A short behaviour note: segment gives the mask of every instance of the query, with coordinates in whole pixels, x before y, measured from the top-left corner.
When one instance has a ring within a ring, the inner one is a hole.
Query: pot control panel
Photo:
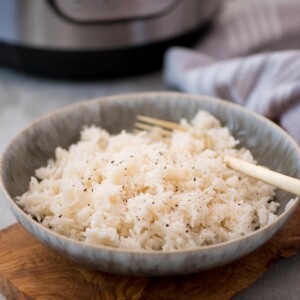
[[[58,11],[65,17],[74,21],[83,23],[88,22],[111,22],[124,21],[134,19],[147,18],[161,15],[171,10],[180,0],[63,0],[65,1],[57,0],[53,0],[53,4]]]

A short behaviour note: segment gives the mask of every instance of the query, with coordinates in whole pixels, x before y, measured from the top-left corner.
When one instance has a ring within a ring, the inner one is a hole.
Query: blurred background
[[[132,0],[63,0],[1,0],[0,5],[0,154],[11,139],[25,126],[44,114],[69,104],[106,95],[147,91],[176,90],[207,94],[224,98],[238,103],[265,115],[280,124],[297,139],[300,125],[292,121],[299,110],[300,92],[300,57],[298,51],[300,44],[300,0],[154,0],[150,1]],[[234,299],[298,299],[300,290],[300,255],[275,264],[265,275],[249,288],[238,295]],[[0,198],[0,229],[16,222]],[[233,80],[219,82],[213,79],[203,87],[198,78],[214,78],[220,67],[224,71],[224,76]],[[266,90],[278,85],[279,76],[284,71],[287,75],[279,80],[285,83],[271,95]],[[236,84],[236,78],[243,78],[249,83],[247,87]],[[258,101],[262,95],[267,99],[265,105]],[[256,92],[255,97],[249,91],[249,84]],[[262,69],[268,76],[256,76]],[[257,67],[240,67],[245,64]],[[228,91],[224,95],[224,83]],[[233,69],[238,64],[239,70]],[[220,83],[223,89],[221,94]]]

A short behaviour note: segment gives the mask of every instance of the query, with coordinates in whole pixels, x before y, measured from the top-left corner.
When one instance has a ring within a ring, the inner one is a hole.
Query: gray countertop
[[[159,73],[119,80],[74,82],[70,81],[44,79],[21,74],[4,68],[0,68],[0,154],[7,144],[18,131],[35,119],[44,114],[66,105],[83,100],[94,98],[105,95],[134,92],[149,91],[167,90]],[[235,300],[248,299],[300,299],[300,256],[299,254],[291,258],[283,260],[275,264],[258,280],[250,287],[234,297]],[[0,229],[14,223],[15,219],[7,208],[4,200],[0,193]]]

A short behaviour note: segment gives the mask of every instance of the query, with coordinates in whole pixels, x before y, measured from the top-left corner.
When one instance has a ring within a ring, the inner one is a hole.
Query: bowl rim
[[[37,126],[42,122],[47,119],[81,107],[89,106],[98,103],[102,103],[121,100],[128,101],[145,98],[163,97],[167,98],[174,97],[184,98],[184,101],[194,100],[199,101],[207,101],[236,110],[240,110],[244,113],[249,115],[266,123],[282,134],[295,149],[300,157],[300,148],[290,135],[279,126],[265,117],[238,104],[219,98],[210,96],[179,92],[156,91],[152,92],[144,92],[119,94],[107,96],[102,96],[88,100],[84,100],[73,104],[67,105],[43,115],[24,127],[8,144],[5,148],[0,158],[0,187],[9,205],[11,210],[17,210],[32,226],[37,226],[39,230],[44,231],[57,239],[61,239],[65,242],[75,244],[81,247],[86,247],[100,251],[108,251],[120,254],[132,254],[145,255],[149,254],[156,255],[160,255],[177,254],[201,252],[223,248],[250,238],[272,227],[286,217],[292,209],[296,209],[299,203],[299,197],[295,196],[295,202],[286,209],[272,222],[264,226],[259,229],[248,234],[237,238],[216,244],[200,246],[188,249],[169,250],[165,251],[161,250],[131,249],[85,243],[60,234],[44,226],[35,220],[19,206],[17,205],[15,201],[9,194],[4,183],[4,172],[3,167],[5,159],[14,143],[24,134],[33,127]],[[18,220],[23,227],[25,226]]]

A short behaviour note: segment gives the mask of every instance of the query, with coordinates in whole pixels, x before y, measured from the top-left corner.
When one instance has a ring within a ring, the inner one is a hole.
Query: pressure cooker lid
[[[66,1],[54,0],[52,2],[54,6],[60,14],[69,19],[76,22],[85,23],[95,22],[99,23],[108,22],[114,22],[155,17],[162,15],[173,9],[178,4],[179,0],[153,0],[149,1],[141,0],[85,0],[87,1],[79,0],[70,0]]]

